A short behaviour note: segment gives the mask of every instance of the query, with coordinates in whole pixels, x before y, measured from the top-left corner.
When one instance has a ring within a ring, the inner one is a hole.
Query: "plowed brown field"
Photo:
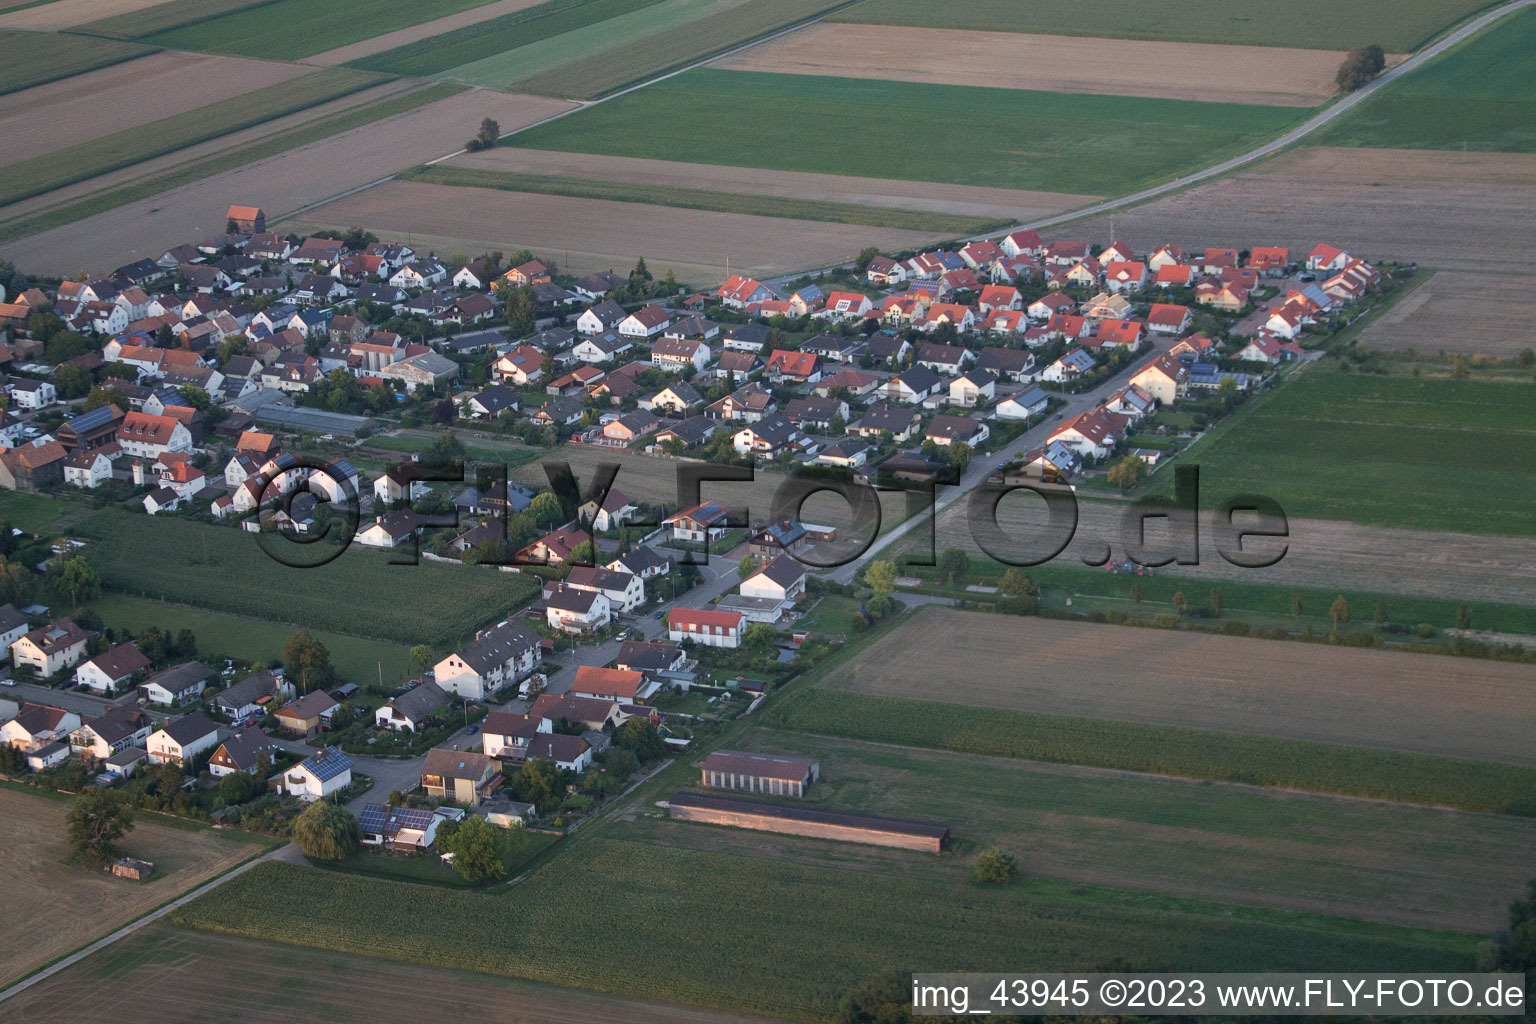
[[[69,28],[97,20],[134,12],[162,3],[166,0],[54,0],[54,2],[10,12],[0,16],[0,29],[55,30]]]
[[[1414,350],[1421,355],[1433,355],[1439,352],[1509,357],[1536,346],[1536,327],[1528,308],[1532,296],[1536,294],[1536,275],[1499,276],[1488,274],[1440,271],[1363,331],[1359,341],[1371,349]]]

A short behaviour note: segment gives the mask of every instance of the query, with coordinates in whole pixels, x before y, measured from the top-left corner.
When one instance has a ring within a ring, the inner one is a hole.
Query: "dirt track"
[[[944,236],[911,231],[692,210],[628,203],[401,182],[391,182],[314,210],[299,221],[306,226],[362,225],[386,237],[428,237],[468,252],[494,248],[509,251],[525,246],[553,256],[561,267],[585,272],[633,265],[642,255],[657,273],[671,265],[683,278],[709,282],[723,277],[726,259],[733,269],[767,276],[805,266],[831,265],[853,257],[865,244],[891,251],[925,245]]]
[[[940,212],[1003,217],[1027,221],[1091,202],[1100,197],[1059,193],[785,171],[503,147],[490,151],[461,155],[448,162],[453,166],[619,180],[753,194],[796,197]]]
[[[537,5],[544,0],[498,0],[475,8],[384,34],[304,58],[302,63],[329,66],[342,64],[437,35],[512,13]]]
[[[567,101],[472,90],[373,124],[6,245],[7,256],[37,273],[75,274],[81,267],[109,267],[179,243],[204,237],[222,222],[224,209],[234,200],[263,207],[272,218],[446,153],[474,134],[482,117],[495,117],[506,131],[571,107]]]
[[[166,0],[55,0],[53,2],[0,15],[0,29],[56,30],[69,28],[102,19],[133,12],[157,5]]]
[[[12,163],[226,99],[310,73],[303,66],[247,58],[164,52],[29,89],[10,96],[0,120],[0,137],[6,140],[0,163]]]
[[[1519,664],[1458,660],[1451,671],[1444,658],[1320,645],[962,612],[934,607],[920,610],[915,621],[875,643],[822,685],[866,693],[1094,718],[1153,723],[1536,765],[1530,737],[1536,726],[1536,667]]]
[[[1338,52],[1271,47],[1195,44],[823,22],[721,61],[720,67],[742,70],[1066,92],[1140,96],[1189,100],[1311,107],[1321,104],[1335,92],[1333,81],[1340,60]]]
[[[1529,313],[1529,302],[1536,289],[1536,275],[1499,276],[1441,270],[1362,332],[1359,340],[1370,349],[1414,350],[1421,355],[1433,355],[1439,352],[1511,357],[1526,349],[1536,349],[1536,326]]]

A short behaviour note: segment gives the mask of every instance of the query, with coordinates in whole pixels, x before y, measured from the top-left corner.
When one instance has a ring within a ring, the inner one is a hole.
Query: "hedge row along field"
[[[173,914],[176,924],[264,939],[566,985],[810,1021],[826,1021],[846,990],[897,965],[930,965],[939,970],[1007,970],[1048,962],[1064,970],[1084,969],[1117,957],[1147,968],[1227,970],[1380,969],[1472,969],[1475,937],[1259,910],[1034,880],[1002,890],[593,838],[512,889],[466,892],[340,875],[284,863],[265,862]]]
[[[103,136],[0,168],[0,205],[12,203],[287,115],[357,92],[386,80],[382,76],[343,68],[322,70],[183,113]]]
[[[0,31],[0,95],[32,87],[116,64],[155,52],[157,48],[121,41],[66,34],[17,31]]]
[[[433,184],[565,196],[792,219],[832,222],[967,236],[981,234],[1008,226],[1008,220],[813,199],[761,195],[620,181],[498,171],[437,165],[398,175],[401,179]]]
[[[806,688],[783,697],[760,714],[764,725],[797,731],[894,744],[1293,789],[1524,816],[1536,816],[1536,768],[1210,731],[994,709]]]
[[[540,584],[535,577],[477,567],[428,562],[413,566],[389,564],[389,553],[352,549],[327,565],[309,569],[286,567],[268,556],[251,533],[184,520],[104,509],[83,520],[75,532],[94,541],[90,554],[107,590],[168,600],[283,623],[302,623],[310,627],[445,650],[473,637],[475,629],[502,617],[534,596]]]

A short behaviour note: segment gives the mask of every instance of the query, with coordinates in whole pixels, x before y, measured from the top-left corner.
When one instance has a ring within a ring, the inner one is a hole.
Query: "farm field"
[[[1083,205],[1103,197],[893,179],[808,173],[593,154],[566,153],[506,146],[475,153],[463,153],[438,166],[471,168],[504,173],[521,173],[575,177],[588,176],[611,180],[687,189],[702,187],[762,195],[811,199],[865,206],[884,206],[976,216],[1010,218],[1015,224]]]
[[[1119,193],[1236,152],[1291,125],[1301,114],[1289,108],[1057,93],[708,69],[696,69],[516,136],[509,143],[520,147],[838,174],[902,177],[908,179],[1064,192]],[[635,132],[634,124],[654,122],[674,126],[667,132]],[[911,145],[910,124],[925,124],[925,145]],[[1031,126],[1022,152],[1016,127],[1021,121]],[[1138,151],[1138,160],[1128,163],[1117,157],[1129,147]],[[723,136],[721,124],[752,126]],[[889,118],[892,108],[904,109],[908,117]],[[900,152],[899,175],[891,154]]]
[[[1313,107],[1332,96],[1340,55],[1334,50],[1302,50],[1265,46],[1236,46],[1042,35],[1005,31],[980,31],[824,22],[721,60],[715,66],[726,69],[966,85],[977,84],[979,67],[988,86],[1029,90],[1144,96],[1197,101],[1220,97],[1224,102]]]
[[[824,1020],[848,988],[896,963],[931,963],[957,969],[1002,970],[1005,964],[1048,962],[1068,970],[1103,962],[1105,956],[1175,968],[1299,970],[1310,964],[1340,971],[1390,963],[1400,970],[1470,966],[1475,937],[1225,907],[1117,891],[1073,891],[1038,880],[990,892],[955,881],[886,876],[591,837],[514,888],[494,894],[433,890],[429,901],[409,884],[336,876],[289,864],[266,863],[175,913],[174,923],[254,938],[277,937],[324,949],[461,967],[613,992],[645,992],[654,998],[804,1020]],[[396,906],[415,906],[409,930],[399,927]],[[541,940],[553,928],[572,940],[564,946]],[[577,953],[599,943],[605,955],[597,959]],[[721,906],[736,908],[732,921],[721,921]],[[644,941],[615,941],[614,935],[643,935]],[[735,917],[754,922],[751,929],[738,928]]]
[[[8,257],[40,273],[76,273],[79,267],[122,263],[135,251],[203,237],[221,222],[231,194],[264,207],[272,218],[381,178],[399,169],[442,155],[473,135],[484,116],[497,118],[505,131],[567,108],[563,101],[479,92],[442,95],[455,87],[439,86],[372,111],[362,110],[325,125],[300,130],[292,149],[278,141],[232,156],[229,167],[172,178],[173,184],[134,192],[79,211],[87,215],[44,219],[36,231],[7,246]]]
[[[283,623],[299,621],[311,628],[336,632],[366,631],[366,635],[400,644],[446,648],[471,638],[476,629],[500,618],[529,599],[538,585],[528,577],[428,562],[413,566],[389,564],[391,553],[355,549],[319,568],[301,569],[281,565],[266,554],[250,533],[182,520],[155,520],[125,512],[101,511],[81,521],[75,533],[95,541],[91,555],[107,590],[191,604],[213,610]]]
[[[1536,43],[1536,11],[1528,8],[1505,17],[1413,73],[1389,84],[1322,132],[1317,142],[1327,145],[1536,153],[1536,86],[1529,73],[1529,56]]]
[[[1077,717],[1102,718],[1535,765],[1529,737],[1536,724],[1536,666],[1478,660],[1458,660],[1453,672],[1437,657],[1310,644],[997,615],[929,607],[861,653],[820,685],[854,692]]]
[[[226,135],[360,91],[382,81],[377,75],[347,69],[323,69],[295,79],[258,88],[250,92],[82,142],[0,167],[0,204],[8,204]]]
[[[1536,185],[1536,155],[1511,153],[1504,154],[1339,146],[1304,146],[1289,150],[1263,164],[1262,173],[1383,185],[1407,182],[1453,182],[1459,185]]]
[[[306,58],[306,63],[329,66],[347,63],[463,28],[482,26],[485,22],[541,5],[541,0],[495,0],[460,12],[338,47]]]
[[[304,75],[307,69],[293,65],[236,58],[159,53],[12,94],[0,119],[0,133],[8,141],[0,163],[11,163],[80,144],[161,118],[196,111],[208,104],[230,99]]]
[[[319,0],[275,0],[275,2],[243,6],[223,15],[181,25],[142,38],[170,48],[261,57],[278,60],[295,60],[478,6],[487,0],[442,0],[429,6],[404,0],[364,0],[339,6]]]
[[[0,96],[123,62],[155,52],[154,47],[116,40],[52,33],[0,32]]]
[[[1412,350],[1421,355],[1433,355],[1439,352],[1500,357],[1516,356],[1522,351],[1536,349],[1536,326],[1521,310],[1524,298],[1536,292],[1536,276],[1510,275],[1496,278],[1474,273],[1440,271],[1368,327],[1359,336],[1360,343],[1370,349]]]
[[[891,228],[923,232],[973,235],[1008,227],[1012,221],[876,206],[864,206],[804,198],[774,197],[709,189],[548,175],[537,175],[435,165],[399,176],[402,180],[446,186],[486,188],[509,192],[532,193],[665,206],[677,208]]]
[[[314,209],[295,220],[290,230],[362,225],[381,235],[413,235],[416,244],[442,251],[513,251],[523,246],[555,255],[561,267],[581,273],[631,266],[642,255],[657,272],[673,267],[680,279],[707,282],[723,278],[726,259],[731,258],[733,270],[765,276],[849,260],[868,244],[892,251],[927,245],[947,237],[941,234],[648,206],[602,200],[491,191],[393,181]]]
[[[1414,51],[1460,20],[1489,6],[1486,0],[1403,0],[1393,4],[1390,19],[1382,19],[1380,10],[1366,5],[1339,6],[1324,0],[1296,0],[1237,8],[1218,0],[1146,0],[1129,8],[1112,0],[1083,0],[1067,8],[1042,0],[954,0],[937,6],[916,0],[865,0],[830,16],[827,20],[937,28],[1022,31],[1071,36],[1092,36],[1274,46],[1281,45],[1341,50],[1375,43],[1395,52]]]
[[[62,528],[63,518],[77,512],[80,507],[72,503],[45,495],[11,491],[0,494],[0,516],[14,527],[30,532],[49,531]]]
[[[306,1019],[345,1024],[416,1024],[421,1020],[421,993],[430,992],[434,1009],[448,1019],[531,1024],[603,1024],[620,1020],[637,1024],[772,1024],[763,1018],[624,998],[482,974],[420,966],[338,952],[184,930],[156,924],[6,1002],[8,1018],[16,1024],[161,1024],[168,1020],[195,1020],[212,1005],[244,1024],[291,1024],[301,1006]]]
[[[93,867],[68,862],[71,855],[65,839],[65,819],[70,802],[0,786],[0,818],[8,840],[0,847],[0,889],[13,921],[50,920],[50,927],[39,929],[8,928],[0,940],[0,984],[6,984],[95,939],[260,852],[264,841],[245,833],[164,823],[144,813],[120,844],[127,855],[155,862],[157,873],[143,883],[117,879]]]
[[[161,0],[46,0],[42,3],[22,4],[8,3],[2,6],[20,8],[0,13],[0,29],[12,30],[52,31],[71,28],[106,17],[132,16],[146,8],[156,6]]]
[[[805,804],[824,809],[942,822],[974,850],[998,845],[1018,857],[1021,872],[1096,884],[1142,888],[1177,895],[1412,926],[1485,933],[1503,926],[1509,894],[1522,890],[1528,870],[1520,851],[1536,843],[1536,820],[1285,792],[939,751],[900,748],[753,728],[732,744],[741,750],[818,759],[823,780],[809,790]],[[964,864],[945,857],[928,866],[899,851],[853,849],[844,844],[672,822],[649,811],[627,828],[661,843],[818,863],[869,854],[865,867],[874,871],[961,874]]]
[[[79,31],[85,34],[130,39],[151,35],[186,25],[227,15],[245,8],[263,5],[272,0],[166,0],[149,5],[142,5],[137,9],[92,20],[79,26]]]
[[[138,632],[149,626],[176,629],[190,628],[197,637],[200,655],[211,662],[215,655],[264,662],[281,660],[283,645],[300,625],[214,611],[204,608],[118,593],[106,593],[89,603],[110,627]],[[382,679],[386,687],[405,683],[412,675],[408,644],[387,642],[323,630],[309,630],[330,652],[331,663],[342,680],[362,685]]]

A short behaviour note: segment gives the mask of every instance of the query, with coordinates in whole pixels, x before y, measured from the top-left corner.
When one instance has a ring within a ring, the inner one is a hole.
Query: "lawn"
[[[96,541],[90,553],[107,589],[283,623],[300,622],[313,629],[359,634],[407,645],[423,644],[436,649],[452,648],[473,637],[475,629],[501,618],[533,597],[540,585],[535,577],[425,561],[416,566],[389,564],[404,554],[352,549],[323,567],[304,569],[279,564],[264,552],[257,538],[243,531],[180,519],[154,518],[113,510],[97,512],[81,522],[78,534]]]
[[[965,236],[981,234],[1011,225],[1009,220],[866,205],[808,198],[758,195],[643,183],[461,168],[438,165],[406,173],[400,178],[426,183],[608,200],[760,216],[861,225]]]
[[[1270,0],[1264,3],[1233,4],[1224,0],[1143,0],[1131,5],[1108,0],[1079,0],[1071,6],[1040,0],[950,0],[939,5],[918,0],[866,0],[829,16],[826,20],[925,27],[1212,43],[1260,45],[1339,50],[1377,43],[1390,52],[1414,51],[1445,29],[1473,13],[1493,5],[1487,0],[1393,0],[1388,17],[1381,7],[1368,3],[1338,3],[1331,0]]]
[[[1339,373],[1319,365],[1281,385],[1177,458],[1177,464],[1199,465],[1202,485],[1220,493],[1255,492],[1272,496],[1290,516],[1343,520],[1391,527],[1526,536],[1536,535],[1536,511],[1530,501],[1530,481],[1536,470],[1536,406],[1529,381],[1505,382],[1400,377]]]
[[[77,26],[74,31],[91,35],[135,39],[221,17],[242,10],[275,2],[272,0],[170,0],[167,2]]]
[[[848,636],[854,633],[852,621],[860,606],[858,601],[853,598],[831,595],[820,599],[810,611],[809,615],[795,623],[797,629],[806,629],[827,634]]]
[[[240,7],[228,13],[142,37],[147,41],[170,48],[287,60],[294,60],[484,5],[488,0],[437,0],[429,5],[410,0],[357,0],[343,5],[322,0],[276,0],[270,3]]]
[[[171,630],[190,629],[197,637],[199,653],[205,660],[216,657],[230,657],[254,662],[281,660],[283,645],[301,624],[266,620],[120,593],[106,593],[89,604],[109,627],[139,632],[151,625]],[[330,651],[331,663],[342,680],[364,685],[382,680],[385,686],[398,686],[410,678],[413,670],[409,658],[409,645],[365,638],[318,629],[309,630]]]
[[[1386,86],[1322,133],[1315,143],[1322,145],[1536,153],[1536,78],[1532,77],[1530,56],[1536,46],[1536,10],[1529,8],[1506,17],[1432,62]]]
[[[173,914],[175,923],[247,936],[601,990],[803,1020],[827,1020],[843,993],[867,978],[900,969],[1000,971],[1047,965],[1056,970],[1085,969],[1118,957],[1141,967],[1219,970],[1471,970],[1476,937],[1255,910],[1035,879],[1006,889],[986,890],[956,881],[897,877],[595,838],[576,843],[517,887],[484,893],[425,889],[405,883],[341,876],[291,864],[267,862]]]
[[[57,532],[61,519],[79,510],[79,505],[46,495],[9,491],[0,492],[0,517],[14,527],[32,533],[46,532],[50,533]]]
[[[0,33],[0,95],[42,84],[119,63],[154,52],[157,48],[121,41],[66,34],[13,31]]]
[[[1536,817],[1536,768],[1436,756],[1168,726],[1074,717],[837,691],[815,687],[788,693],[758,714],[763,724],[783,729],[874,742],[1212,780]]]
[[[697,69],[514,136],[508,143],[533,148],[716,164],[1091,194],[1122,193],[1244,150],[1293,124],[1303,112],[1284,108],[734,71]]]
[[[113,133],[0,168],[0,205],[11,203],[234,132],[362,90],[383,80],[379,75],[342,68],[322,70],[176,115]]]

